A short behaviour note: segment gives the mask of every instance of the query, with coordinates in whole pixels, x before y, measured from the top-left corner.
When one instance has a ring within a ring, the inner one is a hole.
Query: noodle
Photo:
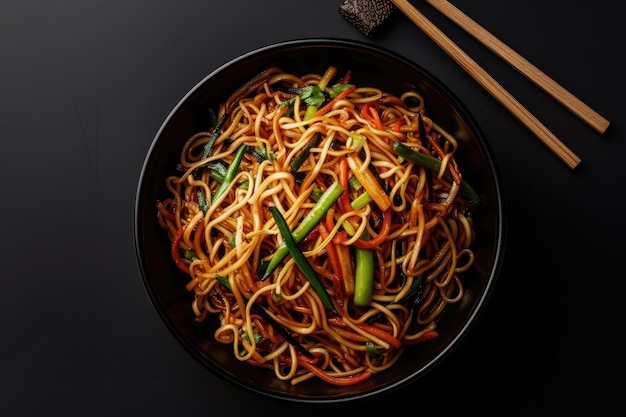
[[[315,377],[336,385],[356,384],[394,365],[406,346],[438,337],[437,323],[447,305],[463,299],[462,277],[474,264],[473,206],[461,193],[462,170],[454,156],[459,145],[453,136],[425,115],[428,103],[416,91],[407,91],[397,96],[374,87],[350,85],[351,71],[334,83],[337,68],[329,67],[325,74],[292,75],[273,66],[242,86],[217,109],[211,129],[191,135],[180,152],[179,173],[164,180],[169,195],[157,203],[158,221],[170,238],[174,263],[190,277],[185,286],[194,296],[190,307],[198,322],[217,316],[220,323],[213,336],[218,343],[230,344],[237,359],[273,371],[276,378],[298,384]],[[323,289],[316,288],[294,256],[285,256],[275,270],[265,270],[287,240],[279,228],[275,211],[283,217]],[[296,231],[335,183],[343,190],[302,237]],[[438,170],[428,169],[399,156],[393,145],[398,141],[418,153],[436,158]],[[362,272],[365,259],[374,265]],[[326,304],[320,290],[327,294],[332,305]],[[371,294],[359,294],[363,285]]]

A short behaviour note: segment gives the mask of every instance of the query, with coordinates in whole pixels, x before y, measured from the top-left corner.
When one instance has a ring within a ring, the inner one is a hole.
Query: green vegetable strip
[[[441,167],[441,161],[438,159],[422,153],[413,150],[400,142],[395,142],[393,146],[395,153],[403,158],[433,171],[438,172]],[[480,199],[478,195],[468,182],[462,179],[460,185],[460,194],[465,197],[475,210],[480,204]],[[452,181],[451,175],[448,170],[444,174],[444,178],[448,181]]]
[[[227,114],[224,114],[220,120],[216,122],[216,116],[213,110],[211,108],[209,116],[214,129],[212,133],[204,147],[203,152],[201,159],[206,159],[212,152],[213,147],[215,142],[221,131],[222,126],[224,125],[227,119]],[[204,172],[204,166],[200,166],[196,171],[194,175],[195,179],[199,180]]]
[[[422,274],[414,278],[413,284],[410,290],[404,298],[406,300],[411,300],[410,307],[411,315],[413,310],[418,307],[421,302],[422,288],[422,284],[426,274]]]
[[[337,70],[336,67],[330,66],[329,66],[321,78],[317,85],[321,90],[324,90],[329,84],[331,80],[336,74]]]
[[[297,172],[304,163],[308,158],[310,154],[311,149],[317,147],[320,143],[322,139],[322,136],[320,132],[316,132],[313,136],[305,145],[300,152],[292,161],[290,165],[291,172]]]
[[[219,135],[222,127],[226,121],[228,116],[225,112],[221,119],[217,123],[209,139],[205,145],[201,159],[205,159],[211,154],[215,141]]]
[[[284,240],[289,252],[292,256],[297,266],[305,276],[311,285],[320,297],[325,306],[336,314],[336,310],[328,293],[319,279],[313,268],[304,255],[298,248],[287,223],[280,212],[275,206],[271,206],[270,209],[279,230]]]
[[[303,88],[303,94],[300,95],[302,100],[307,106],[303,120],[309,120],[315,113],[321,104],[325,101],[325,97],[323,93],[322,89],[315,85],[311,85]]]
[[[421,140],[422,145],[426,148],[428,143],[428,139],[421,111],[418,115],[418,121],[419,133]],[[429,170],[426,175],[427,184],[428,188],[428,195],[429,201],[434,201],[434,196],[433,181],[432,176],[433,172]]]
[[[373,291],[374,273],[374,255],[372,250],[355,247],[355,286],[353,298],[355,306],[366,306],[371,300]]]
[[[209,169],[209,177],[217,182],[222,183],[226,174],[227,169],[228,165],[221,160],[205,166]]]
[[[197,194],[198,202],[200,209],[206,214],[208,210],[208,205],[205,197],[204,194],[200,188],[197,189]]]
[[[211,179],[221,184],[222,183],[224,182],[225,176],[221,171],[213,170],[211,170],[209,175]],[[249,185],[249,181],[246,180],[238,184],[238,187],[244,189],[248,189]]]
[[[209,108],[209,118],[211,126],[216,126],[218,122],[217,116],[214,109],[213,108]]]
[[[373,201],[372,197],[366,192],[364,192],[354,199],[350,204],[353,209],[358,210],[362,208],[368,204],[369,202]]]
[[[321,196],[315,205],[291,233],[297,245],[311,232],[324,217],[329,209],[333,206],[340,196],[344,191],[343,186],[338,182],[334,182]],[[289,253],[289,251],[284,242],[283,242],[275,252],[273,256],[261,278],[262,281],[268,278]]]
[[[320,188],[316,188],[312,190],[310,197],[313,201],[318,202],[321,197],[323,194],[323,190],[320,189]]]
[[[367,352],[377,355],[381,353],[377,350],[376,346],[373,342],[369,341],[367,341],[366,344],[366,348]]]
[[[243,156],[246,151],[247,145],[242,145],[237,151],[234,158],[232,162],[229,166],[225,174],[224,179],[220,186],[216,191],[212,197],[211,202],[214,203],[225,190],[226,190],[233,180],[238,170],[240,164],[242,160]]]

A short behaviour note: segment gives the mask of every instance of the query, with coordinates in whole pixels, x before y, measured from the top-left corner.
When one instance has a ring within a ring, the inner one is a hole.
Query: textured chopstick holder
[[[339,9],[339,13],[344,18],[361,32],[368,37],[372,37],[375,30],[381,26],[394,12],[397,9],[394,4],[387,0],[344,0]]]

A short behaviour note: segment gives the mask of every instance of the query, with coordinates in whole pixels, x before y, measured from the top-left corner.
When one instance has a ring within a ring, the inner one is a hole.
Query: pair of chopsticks
[[[555,154],[573,170],[582,160],[575,154],[491,76],[420,12],[407,0],[391,0],[391,2],[476,80],[485,89],[506,108]],[[425,0],[431,5],[474,37],[567,108],[590,126],[600,133],[604,133],[609,126],[609,122],[533,65],[487,31],[458,9],[445,0]]]

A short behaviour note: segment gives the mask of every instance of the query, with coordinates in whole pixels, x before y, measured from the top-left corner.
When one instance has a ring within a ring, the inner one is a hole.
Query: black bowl
[[[147,293],[162,322],[185,350],[202,365],[226,381],[251,392],[286,401],[311,404],[331,404],[378,396],[415,381],[434,368],[458,346],[478,319],[495,285],[503,259],[505,240],[505,215],[503,194],[496,163],[484,136],[471,114],[453,93],[436,78],[417,64],[393,52],[362,42],[331,39],[308,39],[289,41],[260,48],[243,55],[218,68],[202,80],[182,98],[159,129],[147,154],[137,188],[135,212],[135,238],[138,263]],[[438,326],[441,336],[434,340],[407,348],[399,363],[355,386],[337,387],[315,379],[295,385],[276,379],[271,371],[251,366],[234,359],[231,346],[217,343],[213,339],[211,326],[217,322],[195,323],[190,308],[191,294],[184,287],[186,279],[171,261],[167,237],[156,221],[155,202],[165,194],[164,179],[172,173],[184,142],[195,132],[208,129],[207,109],[224,101],[235,89],[267,67],[276,66],[294,74],[321,73],[329,66],[355,70],[351,83],[376,86],[388,92],[400,92],[409,84],[425,97],[428,115],[457,137],[461,148],[456,157],[464,170],[464,178],[469,180],[485,201],[476,214],[476,266],[464,281],[467,292],[462,301],[449,306]]]

